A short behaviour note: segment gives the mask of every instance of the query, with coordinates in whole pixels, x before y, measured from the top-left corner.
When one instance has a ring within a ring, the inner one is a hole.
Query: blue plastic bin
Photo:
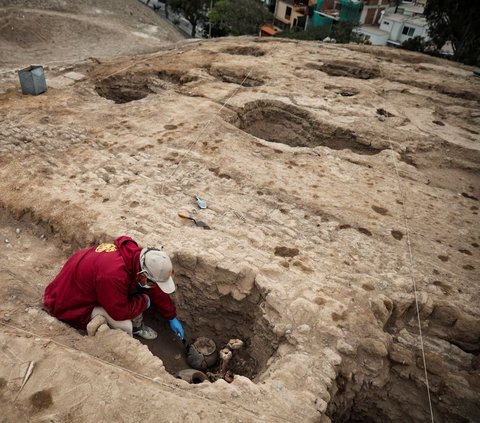
[[[44,73],[43,66],[36,65],[32,65],[28,67],[20,70],[19,69],[18,73],[23,94],[34,95],[38,95],[42,93],[47,91],[47,87],[45,78]]]

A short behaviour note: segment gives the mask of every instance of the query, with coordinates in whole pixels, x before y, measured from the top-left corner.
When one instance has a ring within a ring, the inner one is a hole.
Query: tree
[[[168,4],[174,12],[182,14],[189,22],[192,26],[191,37],[195,37],[196,31],[196,27],[199,22],[206,21],[207,17],[207,11],[210,4],[210,0],[168,0]]]
[[[218,0],[210,13],[209,21],[218,28],[224,31],[228,34],[237,36],[240,35],[257,35],[259,32],[260,25],[272,17],[271,13],[257,0]]]
[[[426,42],[423,38],[419,36],[415,36],[415,37],[405,40],[401,45],[401,47],[407,50],[419,52],[424,52],[428,49],[429,45],[429,42]]]
[[[442,48],[447,41],[451,42],[454,53],[454,59],[470,65],[480,65],[480,2],[469,0],[428,0],[424,11],[429,27],[429,34],[433,42],[438,49]]]

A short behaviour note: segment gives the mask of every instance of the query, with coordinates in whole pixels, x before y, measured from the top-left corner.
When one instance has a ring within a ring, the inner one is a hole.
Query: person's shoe
[[[133,335],[141,337],[147,340],[152,340],[157,338],[157,332],[151,328],[143,324],[141,326],[137,328],[133,327]]]
[[[87,329],[88,336],[94,336],[96,333],[99,327],[106,323],[106,320],[104,316],[100,315],[96,315],[87,325],[86,329]]]

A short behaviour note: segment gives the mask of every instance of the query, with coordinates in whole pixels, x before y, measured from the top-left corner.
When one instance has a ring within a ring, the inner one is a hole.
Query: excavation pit
[[[350,130],[319,121],[308,112],[296,106],[273,100],[259,100],[247,103],[231,122],[240,129],[254,136],[271,142],[282,143],[294,147],[308,147],[325,146],[337,150],[349,149],[357,154],[372,155],[379,153],[383,149],[372,146],[368,141],[363,139]]]
[[[116,75],[97,82],[95,89],[98,95],[107,99],[112,100],[117,104],[122,104],[142,99],[154,92],[150,87],[146,78],[137,76]]]
[[[219,288],[230,281],[238,281],[242,279],[242,275],[202,263],[195,270],[184,268],[173,258],[177,290],[171,295],[177,308],[178,318],[184,326],[186,343],[188,345],[201,337],[209,338],[214,341],[218,351],[227,345],[229,339],[236,338],[244,341],[244,346],[234,352],[227,369],[236,375],[241,375],[253,380],[266,369],[268,360],[276,351],[280,339],[273,332],[269,323],[263,315],[264,296],[259,288],[254,285],[248,294],[241,299],[236,299],[230,294],[221,294]],[[152,353],[161,358],[167,371],[173,375],[184,369],[190,368],[187,359],[187,349],[172,333],[166,320],[148,311],[144,316],[145,324],[154,328],[158,333],[158,339],[151,341],[140,339],[141,342],[148,346]],[[215,372],[219,366],[218,360],[209,370]]]
[[[329,63],[318,64],[316,63],[308,63],[307,66],[311,68],[319,70],[331,76],[338,77],[348,77],[358,79],[372,79],[377,78],[381,76],[380,70],[377,68],[372,68],[364,66],[360,66],[358,63],[346,62],[331,62]]]
[[[117,104],[122,104],[142,99],[151,94],[156,94],[161,93],[166,90],[173,89],[180,85],[197,80],[199,78],[188,74],[188,73],[175,70],[162,69],[154,73],[150,71],[146,73],[142,73],[121,75],[116,75],[97,81],[95,86],[95,90],[100,96],[113,101]]]
[[[258,77],[250,74],[250,72],[245,69],[237,68],[215,67],[209,69],[209,74],[223,82],[236,84],[241,85],[245,87],[255,87],[259,86],[264,85],[264,81]]]
[[[235,47],[231,47],[223,49],[222,52],[227,54],[236,55],[254,56],[255,57],[263,56],[265,55],[265,51],[257,47],[253,46],[237,46]]]

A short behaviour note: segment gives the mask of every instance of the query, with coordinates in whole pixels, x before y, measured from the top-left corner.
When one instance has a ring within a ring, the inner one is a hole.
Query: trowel
[[[178,216],[182,218],[188,219],[193,221],[197,227],[200,227],[206,229],[211,229],[208,224],[200,220],[196,220],[195,218],[191,216],[186,212],[178,212]]]
[[[196,200],[198,205],[200,209],[205,209],[207,208],[207,204],[205,200],[196,195],[195,196]]]

